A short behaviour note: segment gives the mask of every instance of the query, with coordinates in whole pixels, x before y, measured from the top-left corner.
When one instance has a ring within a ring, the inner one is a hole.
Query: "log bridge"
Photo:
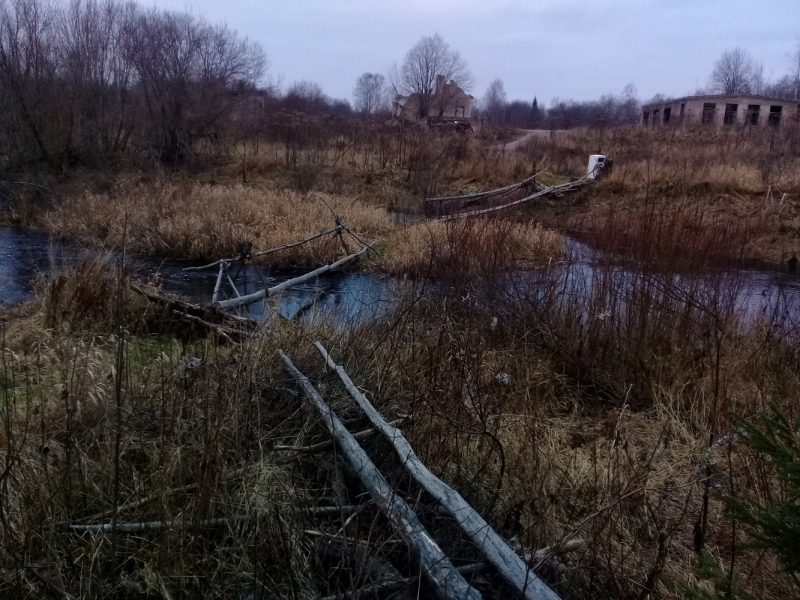
[[[388,482],[312,383],[293,363],[287,354],[278,350],[285,368],[302,390],[309,404],[319,415],[320,419],[373,501],[408,547],[418,564],[422,575],[435,594],[443,600],[467,599],[478,600],[482,594],[465,580],[463,569],[456,569],[441,548],[421,523],[416,513]],[[462,531],[482,553],[485,559],[483,570],[489,569],[500,575],[516,597],[526,600],[559,600],[559,596],[532,571],[526,563],[463,498],[459,493],[436,477],[418,457],[400,429],[387,422],[355,385],[342,367],[336,364],[322,344],[315,342],[316,347],[331,370],[336,373],[347,392],[371,423],[375,431],[389,443],[409,474],[437,503],[441,510],[449,514]],[[549,549],[547,557],[537,552],[530,555],[545,559],[561,552],[575,551],[583,546],[578,540],[570,540]],[[360,597],[367,589],[353,592],[352,597]],[[405,580],[399,580],[400,589],[410,583]],[[390,591],[384,586],[381,591]]]
[[[562,184],[550,186],[543,185],[535,179],[545,171],[542,171],[518,183],[493,190],[464,195],[425,198],[423,202],[424,213],[428,217],[441,221],[446,221],[469,217],[480,216],[507,209],[547,196],[562,197],[567,193],[575,191],[593,181],[588,175],[576,180]],[[520,193],[523,197],[514,199]]]
[[[294,242],[265,250],[240,252],[236,256],[220,259],[205,265],[185,268],[184,271],[197,271],[218,268],[217,278],[209,308],[220,310],[240,309],[275,295],[331,271],[341,268],[370,250],[377,253],[372,244],[368,244],[348,229],[334,212],[335,223],[334,227]],[[230,266],[236,263],[243,264],[250,260],[258,272],[256,258],[303,245],[327,235],[336,235],[339,239],[346,256],[334,262],[320,267],[302,275],[280,283],[269,288],[261,277],[263,288],[255,292],[247,294],[240,293],[229,273]],[[348,234],[362,247],[351,253],[342,237],[343,233]],[[232,297],[223,298],[226,282],[232,293]],[[308,310],[308,306],[303,309]]]
[[[319,600],[374,597],[412,589],[418,597],[420,580],[424,580],[433,594],[442,600],[480,600],[483,594],[466,579],[480,573],[497,574],[514,596],[521,600],[560,600],[560,596],[535,574],[534,569],[558,555],[579,551],[586,547],[583,540],[566,538],[541,550],[516,552],[459,493],[433,474],[423,463],[397,425],[411,418],[406,414],[396,421],[388,422],[356,386],[343,367],[337,364],[321,343],[313,342],[327,367],[336,374],[345,390],[370,422],[372,429],[352,434],[314,385],[295,365],[283,350],[277,350],[285,369],[302,391],[308,405],[331,435],[331,442],[305,447],[276,447],[275,451],[288,451],[295,454],[290,460],[311,453],[317,453],[336,448],[400,540],[405,543],[418,567],[418,575],[404,577],[393,565],[379,561],[390,576],[340,595],[326,597]],[[405,470],[437,503],[436,513],[447,514],[483,556],[476,562],[456,567],[421,521],[416,511],[386,479],[361,445],[362,441],[378,435],[390,445]],[[57,529],[79,535],[133,534],[140,535],[156,531],[211,529],[249,523],[259,519],[260,511],[201,519],[168,518],[156,521],[107,521],[108,517],[139,509],[165,495],[190,492],[198,488],[197,482],[160,492],[156,492],[86,517],[74,518],[56,525]],[[314,529],[303,531],[306,535],[334,540],[349,539],[339,535],[368,504],[312,507],[305,510],[316,518],[343,518],[343,526],[332,536]],[[245,465],[224,475],[225,481],[242,477],[251,466]],[[350,542],[363,545],[366,553],[374,546],[368,541],[350,538]],[[282,457],[273,457],[280,463]]]

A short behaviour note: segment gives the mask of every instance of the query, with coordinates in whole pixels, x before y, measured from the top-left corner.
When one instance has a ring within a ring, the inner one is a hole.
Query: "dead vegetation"
[[[287,349],[354,433],[369,427],[312,348],[320,340],[387,419],[399,423],[423,463],[462,495],[521,554],[579,538],[577,550],[533,565],[563,598],[676,598],[699,584],[694,573],[699,552],[706,551],[725,569],[735,568],[749,592],[767,598],[784,598],[791,588],[771,554],[744,548],[746,537],[715,499],[718,489],[766,500],[778,492],[770,468],[733,442],[731,413],[754,416],[772,399],[790,416],[799,411],[797,311],[790,297],[767,298],[760,310],[742,310],[743,282],[728,268],[756,255],[779,260],[794,251],[792,232],[799,172],[794,138],[783,132],[592,130],[537,137],[509,152],[484,139],[431,134],[337,129],[322,140],[314,127],[289,124],[231,169],[225,183],[184,184],[178,179],[77,195],[36,216],[57,236],[119,248],[127,212],[129,251],[211,259],[235,255],[242,240],[260,249],[291,242],[334,226],[328,204],[350,228],[378,245],[385,259],[370,266],[407,279],[388,318],[349,327],[318,317],[300,324],[275,318],[235,341],[120,289],[116,264],[87,262],[40,280],[35,304],[6,310],[2,355],[3,445],[7,462],[0,513],[2,572],[0,594],[36,598],[43,592],[91,597],[326,597],[388,580],[403,580],[416,593],[415,564],[329,444],[329,437],[280,366],[277,349]],[[616,161],[610,176],[574,197],[545,200],[490,219],[400,224],[387,211],[417,212],[423,194],[467,194],[513,183],[548,165],[542,183],[559,183],[584,174],[586,154],[600,149]],[[359,434],[366,450],[456,564],[474,563],[481,554],[460,536],[380,439]],[[330,262],[345,251],[332,235],[277,257],[273,265]],[[488,599],[508,593],[490,573],[469,575]],[[593,246],[582,251],[537,221],[575,231]],[[119,531],[109,532],[116,506]],[[229,182],[244,172],[248,184]]]
[[[735,241],[717,244],[714,252],[730,261],[746,258],[781,263],[800,251],[797,230],[800,183],[800,130],[796,127],[778,130],[740,127],[720,129],[690,128],[584,130],[534,138],[520,152],[541,163],[546,162],[554,172],[580,176],[586,168],[586,155],[593,152],[605,153],[615,161],[612,172],[577,201],[543,204],[529,214],[543,220],[546,225],[588,232],[594,240],[606,239],[611,228],[620,234],[622,222],[629,222],[632,228],[624,234],[628,242],[647,233],[646,223],[653,215],[670,213],[675,221],[675,235],[697,236],[692,230],[706,229],[710,240],[723,231],[734,232]],[[638,242],[647,246],[646,238]],[[617,249],[625,251],[625,243]]]
[[[280,597],[323,597],[393,578],[414,578],[413,564],[375,508],[363,503],[360,487],[332,451],[309,450],[329,438],[280,367],[277,350],[287,348],[353,432],[369,427],[342,389],[332,381],[311,343],[320,339],[388,420],[398,421],[416,451],[433,472],[460,492],[520,553],[578,538],[586,542],[576,551],[534,567],[565,598],[681,597],[681,585],[697,585],[692,574],[698,546],[748,575],[748,590],[777,598],[789,589],[770,555],[731,549],[736,530],[713,495],[722,486],[766,498],[773,492],[768,468],[730,442],[730,412],[752,415],[773,398],[790,414],[797,412],[797,341],[791,320],[745,320],[736,307],[737,282],[719,275],[684,281],[656,268],[633,271],[621,282],[613,259],[601,259],[591,282],[582,273],[582,260],[567,253],[549,268],[519,272],[519,252],[563,252],[562,240],[504,220],[463,221],[418,228],[417,262],[401,270],[442,274],[442,285],[420,297],[418,285],[410,287],[387,320],[343,328],[320,318],[302,326],[279,319],[263,323],[255,335],[237,344],[185,326],[157,306],[119,290],[116,265],[85,262],[42,281],[35,305],[10,311],[2,337],[3,448],[10,465],[4,475],[2,560],[11,567],[0,581],[4,595],[37,597],[47,590],[87,597],[200,597],[269,594]],[[480,557],[412,480],[380,439],[365,437],[364,446],[458,565]],[[671,248],[659,242],[670,220],[653,221],[655,250],[632,246],[633,256],[654,256]],[[492,575],[471,574],[469,579],[489,598],[505,594]],[[117,534],[66,526],[109,524],[118,505]],[[440,240],[447,251],[430,252],[430,240]],[[358,507],[338,514],[335,506]]]
[[[333,211],[354,231],[373,241],[392,230],[392,223],[384,209],[367,205],[349,197],[318,194],[302,194],[288,190],[271,188],[260,189],[238,185],[220,186],[167,184],[123,188],[111,195],[87,194],[66,202],[44,216],[44,227],[56,237],[80,241],[88,245],[98,244],[111,249],[121,249],[127,214],[129,225],[127,247],[130,252],[182,258],[213,259],[236,254],[242,244],[250,244],[255,252],[286,244],[335,227]],[[340,241],[334,236],[316,240],[305,246],[267,257],[266,264],[299,266],[331,261],[342,250]]]
[[[378,267],[393,275],[421,278],[428,277],[439,280],[482,274],[491,274],[494,270],[512,265],[516,268],[527,268],[544,265],[563,256],[564,252],[564,237],[557,232],[543,229],[540,225],[533,222],[517,223],[501,219],[467,219],[459,221],[433,221],[399,228],[388,240],[389,257],[387,261],[380,263]]]

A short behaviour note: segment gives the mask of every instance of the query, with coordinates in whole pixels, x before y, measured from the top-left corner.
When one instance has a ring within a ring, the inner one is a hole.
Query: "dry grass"
[[[665,598],[679,598],[681,584],[693,584],[693,529],[701,511],[703,491],[697,468],[711,441],[729,430],[728,411],[753,415],[769,396],[792,414],[800,410],[795,346],[770,324],[743,325],[725,301],[704,288],[678,290],[671,275],[644,274],[625,290],[604,285],[551,299],[564,281],[546,270],[532,288],[505,286],[486,310],[471,287],[401,305],[389,321],[345,329],[318,320],[310,327],[275,321],[265,325],[270,334],[236,345],[220,345],[212,338],[148,333],[160,311],[144,305],[126,312],[121,430],[117,428],[115,355],[118,345],[112,290],[116,275],[108,266],[83,263],[42,283],[36,304],[5,314],[0,392],[6,410],[0,443],[14,463],[6,478],[5,531],[0,556],[11,566],[24,559],[69,593],[86,597],[207,597],[255,592],[290,597],[311,597],[349,590],[369,580],[370,564],[364,556],[306,532],[319,529],[335,535],[342,522],[313,519],[305,508],[326,504],[339,493],[347,504],[361,502],[358,485],[337,486],[341,476],[330,455],[311,456],[287,465],[274,444],[301,445],[327,439],[313,415],[304,411],[275,354],[283,347],[355,429],[363,426],[340,388],[329,380],[310,342],[319,339],[389,419],[402,412],[413,416],[404,429],[424,461],[465,496],[502,534],[526,547],[541,547],[575,536],[587,541],[586,549],[539,570],[568,598],[638,598],[644,586]],[[154,495],[152,502],[119,515],[123,522],[251,516],[216,528],[157,531],[119,536],[115,572],[110,535],[68,533],[56,525],[113,507],[115,439],[120,436],[121,502]],[[477,555],[418,494],[391,453],[379,443],[365,446],[400,491],[420,500],[417,509],[451,556],[465,561]],[[711,454],[715,487],[732,485],[765,498],[771,493],[767,470],[756,476],[750,455],[724,446]],[[348,536],[370,541],[370,556],[408,566],[390,543],[391,533],[370,506],[348,526]],[[739,551],[737,562],[753,590],[777,598],[787,589],[771,558]],[[706,548],[727,560],[732,529],[712,496]],[[25,569],[0,576],[0,593],[16,597],[39,597],[42,587]],[[509,233],[507,221],[450,224],[473,235],[478,227]],[[459,286],[492,274],[475,270]],[[500,280],[509,266],[498,262],[493,276]]]
[[[540,266],[562,257],[564,253],[564,239],[562,235],[533,222],[517,223],[501,219],[463,219],[445,222],[436,221],[408,226],[395,233],[389,240],[390,256],[380,267],[392,274],[417,278],[427,276],[437,279],[450,279],[457,277],[473,276],[481,272],[491,272],[495,269]]]
[[[329,204],[349,228],[370,240],[390,232],[392,224],[384,209],[364,205],[347,197],[300,193],[272,188],[258,189],[238,185],[220,186],[163,183],[159,185],[124,186],[113,195],[87,194],[66,202],[44,216],[45,228],[55,236],[114,249],[121,249],[126,213],[128,217],[127,247],[129,252],[198,259],[214,259],[237,254],[240,242],[252,242],[254,249],[261,250],[286,244],[334,227],[334,220],[325,203]],[[268,255],[272,265],[310,265],[320,261],[328,262],[342,250],[339,240],[329,237],[289,251]]]
[[[587,231],[606,248],[623,252],[628,243],[646,245],[647,222],[654,215],[671,213],[676,222],[672,231],[676,238],[685,233],[693,243],[705,234],[707,241],[723,237],[720,232],[732,232],[735,239],[716,244],[715,253],[727,252],[726,260],[758,259],[779,263],[800,251],[798,196],[800,192],[800,129],[752,129],[666,128],[653,130],[633,129],[563,131],[557,136],[535,138],[516,152],[532,161],[548,165],[555,173],[579,176],[585,173],[587,155],[598,151],[607,154],[614,162],[613,172],[576,198],[552,206],[540,205],[530,212],[548,226]],[[631,230],[624,231],[627,222]],[[698,235],[700,228],[708,230]]]
[[[733,225],[721,215],[746,213],[745,193],[762,193],[747,162],[763,150],[761,141],[726,132],[716,141],[701,132],[615,132],[613,149],[593,131],[558,136],[526,151],[480,157],[480,147],[436,170],[417,159],[414,185],[491,186],[523,178],[530,164],[547,162],[562,173],[583,170],[588,146],[600,147],[617,160],[613,175],[595,188],[610,216],[596,223],[597,243],[612,251],[623,249],[637,268],[621,279],[618,256],[602,255],[590,280],[564,256],[564,237],[529,221],[481,219],[393,228],[385,213],[341,196],[330,197],[346,224],[374,239],[388,235],[386,271],[441,280],[429,297],[401,298],[390,319],[353,328],[270,322],[256,340],[226,345],[189,331],[180,336],[160,311],[127,299],[121,430],[117,424],[114,357],[117,347],[113,268],[89,264],[40,282],[36,304],[6,312],[0,385],[4,409],[0,443],[14,462],[5,479],[0,556],[7,566],[40,565],[42,573],[77,597],[238,597],[249,592],[291,597],[312,597],[351,590],[375,577],[365,553],[410,570],[403,552],[392,549],[390,531],[370,506],[347,527],[348,537],[371,541],[368,553],[306,533],[311,529],[337,533],[342,521],[319,522],[304,509],[337,498],[360,503],[362,492],[328,455],[307,457],[287,466],[275,444],[301,445],[327,439],[313,415],[306,413],[274,354],[284,348],[355,429],[364,425],[310,346],[318,338],[390,420],[400,411],[413,416],[404,429],[424,462],[460,491],[506,537],[534,549],[576,536],[587,541],[585,550],[539,569],[565,598],[680,598],[683,585],[694,585],[696,529],[708,491],[708,528],[703,544],[727,570],[732,556],[749,590],[766,598],[784,598],[790,588],[772,556],[742,549],[743,531],[729,522],[713,492],[725,488],[763,500],[776,493],[769,467],[737,446],[713,444],[731,429],[730,412],[753,416],[772,398],[791,416],[800,412],[797,323],[744,320],[734,308],[738,281],[709,269],[725,255],[726,246],[750,244],[753,223]],[[235,253],[236,241],[252,238],[258,248],[288,242],[331,226],[327,209],[311,195],[234,186],[166,185],[107,195],[85,195],[47,216],[48,228],[65,236],[119,246],[125,209],[130,213],[131,248],[163,254],[213,257]],[[154,495],[154,501],[120,516],[125,522],[253,516],[218,528],[148,532],[119,538],[116,570],[108,535],[67,533],[56,524],[113,507],[114,441],[120,436],[121,501]],[[366,447],[396,488],[417,501],[417,510],[451,556],[467,562],[477,557],[405,475],[393,454],[379,441]],[[44,588],[24,568],[0,576],[0,595],[38,598]],[[794,161],[789,147],[778,157],[789,165],[777,181],[791,186]],[[783,220],[792,203],[779,197],[765,210]],[[440,139],[416,158],[433,159],[448,143]],[[513,276],[520,267],[545,265],[553,257],[562,264]],[[708,273],[702,278],[675,277],[675,270]],[[671,176],[683,156],[685,175]],[[319,247],[316,259],[339,250]],[[479,180],[487,167],[495,179]],[[298,252],[292,262],[313,260]]]
[[[556,136],[536,137],[518,152],[549,164],[554,172],[579,176],[585,173],[588,154],[598,152],[606,154],[614,160],[615,166],[607,180],[636,189],[655,191],[666,186],[686,192],[699,186],[724,192],[763,193],[770,187],[792,192],[800,189],[800,131],[797,127],[782,129],[723,128],[689,127],[652,129],[626,128],[561,132]]]

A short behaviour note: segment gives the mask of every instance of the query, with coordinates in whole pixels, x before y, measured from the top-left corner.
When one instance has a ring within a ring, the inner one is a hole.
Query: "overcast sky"
[[[356,78],[366,71],[386,74],[394,63],[401,63],[407,50],[423,36],[438,33],[467,60],[476,81],[472,94],[480,98],[493,78],[502,79],[509,99],[538,99],[548,105],[553,97],[589,100],[606,93],[619,93],[627,83],[635,84],[643,101],[660,92],[673,96],[685,95],[706,83],[714,62],[725,49],[741,46],[765,66],[765,74],[773,81],[789,71],[788,55],[800,39],[800,0],[259,0],[155,0],[160,7],[194,12],[214,22],[221,21],[262,44],[271,63],[270,74],[282,78],[284,89],[294,81],[304,79],[318,82],[329,96],[350,99]]]

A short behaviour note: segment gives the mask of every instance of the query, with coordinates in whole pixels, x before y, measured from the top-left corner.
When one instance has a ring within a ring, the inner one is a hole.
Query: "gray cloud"
[[[181,0],[157,0],[158,6],[202,14],[214,22],[221,21],[263,44],[271,62],[273,75],[282,75],[286,85],[301,78],[316,81],[330,96],[350,98],[356,78],[365,71],[386,73],[420,37],[438,32],[467,59],[476,78],[475,94],[480,96],[494,77],[503,79],[509,98],[533,99],[534,94],[547,103],[552,97],[591,99],[607,92],[618,93],[628,83],[635,83],[644,99],[659,92],[671,95],[687,94],[706,82],[714,61],[725,49],[740,46],[751,52],[774,80],[788,70],[787,56],[800,38],[800,2],[796,0],[632,0],[523,0],[490,2],[475,0],[404,0],[400,3],[369,0],[236,0],[224,4],[207,0],[194,0],[189,6]]]

